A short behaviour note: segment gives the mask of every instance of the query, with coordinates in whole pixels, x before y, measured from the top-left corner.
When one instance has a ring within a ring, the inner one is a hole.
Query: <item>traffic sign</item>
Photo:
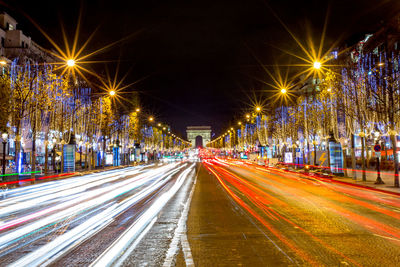
[[[374,147],[374,151],[376,152],[380,152],[381,150],[381,146],[378,144],[377,143]]]

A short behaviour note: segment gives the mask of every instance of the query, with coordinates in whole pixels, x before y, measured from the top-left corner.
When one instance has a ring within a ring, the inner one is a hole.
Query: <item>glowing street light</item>
[[[66,60],[68,61],[66,62],[68,67],[72,67],[75,66],[75,62],[76,63],[74,59],[68,59],[70,60]]]
[[[322,64],[320,63],[322,62],[316,61],[313,63],[314,70],[315,68],[316,70],[320,69]]]
[[[239,125],[243,124],[239,121],[238,124]]]
[[[285,88],[283,88],[280,90],[281,94],[286,94],[287,93],[287,89]]]
[[[109,90],[109,95],[112,96],[114,96],[116,94],[115,90],[111,90],[110,92]]]
[[[250,119],[248,118],[250,118],[250,114],[246,114],[246,118]]]
[[[161,127],[161,123],[158,123],[157,126],[160,127]]]
[[[140,108],[136,108],[136,112],[140,112]]]
[[[151,122],[155,121],[154,120],[154,119],[151,115],[149,118],[150,123]]]
[[[4,66],[8,63],[7,62],[6,60],[0,60],[0,65]]]

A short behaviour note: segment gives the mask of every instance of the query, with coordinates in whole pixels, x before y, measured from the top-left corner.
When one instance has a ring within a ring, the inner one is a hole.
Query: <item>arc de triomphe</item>
[[[211,137],[211,126],[188,126],[186,131],[187,133],[187,139],[192,143],[192,147],[195,147],[196,141],[196,137],[201,136],[202,138],[204,148],[209,141],[210,143]]]

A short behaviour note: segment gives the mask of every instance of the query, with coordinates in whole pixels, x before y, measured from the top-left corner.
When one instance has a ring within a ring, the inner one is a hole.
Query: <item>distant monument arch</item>
[[[211,126],[188,126],[186,131],[187,135],[187,139],[192,143],[192,147],[196,147],[196,138],[197,140],[197,144],[199,144],[199,138],[197,137],[201,137],[202,141],[202,146],[205,147],[207,143],[211,141]]]

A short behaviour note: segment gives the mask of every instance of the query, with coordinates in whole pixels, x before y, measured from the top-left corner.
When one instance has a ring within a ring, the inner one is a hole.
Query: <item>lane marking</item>
[[[166,255],[166,259],[164,261],[163,267],[168,267],[175,266],[175,260],[177,255],[179,251],[179,245],[181,245],[184,256],[184,261],[185,259],[186,266],[195,267],[191,252],[190,245],[187,238],[187,230],[186,223],[190,206],[191,201],[194,191],[196,185],[198,172],[197,172],[193,183],[191,191],[186,202],[177,226],[174,232],[174,235]]]

